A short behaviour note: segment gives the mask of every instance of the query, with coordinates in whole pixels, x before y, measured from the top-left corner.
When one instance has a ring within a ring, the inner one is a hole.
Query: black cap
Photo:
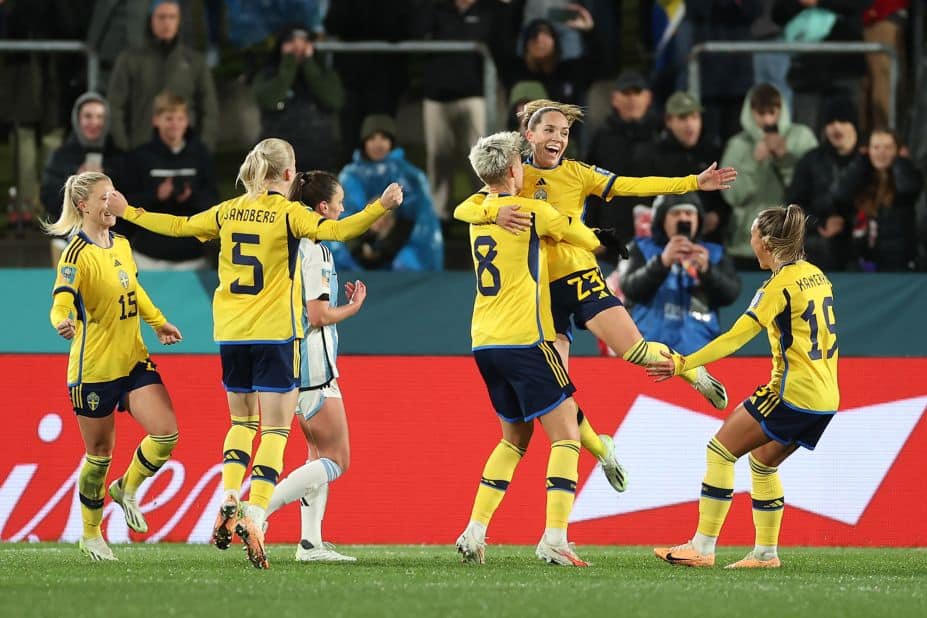
[[[822,127],[826,126],[831,123],[837,121],[849,122],[857,127],[859,120],[859,113],[852,100],[846,97],[843,96],[830,99],[825,105],[822,114],[821,119]]]
[[[644,77],[638,71],[632,70],[624,70],[619,75],[614,86],[615,90],[623,92],[631,90],[641,90],[648,89],[649,85]]]

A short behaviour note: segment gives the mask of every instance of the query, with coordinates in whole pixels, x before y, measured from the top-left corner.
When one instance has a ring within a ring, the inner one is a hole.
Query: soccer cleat
[[[543,536],[536,549],[536,556],[540,559],[550,564],[554,564],[563,566],[586,567],[590,565],[587,562],[581,559],[575,552],[573,543],[566,543],[562,545],[555,546],[547,542]]]
[[[605,456],[599,460],[606,478],[615,491],[621,493],[627,489],[627,475],[626,471],[616,458],[614,443],[612,437],[604,434],[599,437],[605,446],[607,451]]]
[[[235,497],[230,495],[223,502],[220,507],[217,517],[212,537],[212,542],[218,549],[225,550],[229,547],[232,541],[232,536],[239,518],[240,503]]]
[[[123,481],[120,477],[109,486],[108,492],[113,501],[119,505],[123,510],[126,523],[131,530],[140,533],[146,533],[148,530],[148,525],[142,513],[134,496],[126,496],[123,490]]]
[[[105,541],[102,536],[88,539],[82,537],[79,541],[79,548],[82,553],[88,555],[93,561],[118,561],[110,548]]]
[[[336,551],[332,544],[323,542],[321,546],[315,546],[306,539],[300,541],[296,551],[296,561],[301,562],[326,562],[330,563],[339,562],[356,562],[357,558],[344,555]]]
[[[260,525],[255,522],[253,518],[246,513],[243,517],[238,520],[235,526],[235,532],[241,538],[249,560],[255,568],[262,569],[268,569],[269,565],[264,544],[264,535]]]
[[[673,565],[693,567],[710,567],[715,565],[715,554],[711,554],[703,555],[697,552],[691,542],[688,542],[678,546],[667,548],[654,548],[654,554],[659,558]]]
[[[485,550],[486,544],[484,540],[479,540],[469,526],[468,526],[456,541],[456,547],[457,551],[462,557],[463,562],[470,562],[478,564],[485,564]]]
[[[698,367],[696,381],[691,385],[710,402],[712,406],[719,410],[725,410],[728,405],[728,397],[726,389],[723,384],[711,375],[705,367]]]
[[[742,559],[726,566],[724,568],[728,569],[745,568],[781,568],[781,562],[777,556],[767,560],[757,559],[752,551]]]

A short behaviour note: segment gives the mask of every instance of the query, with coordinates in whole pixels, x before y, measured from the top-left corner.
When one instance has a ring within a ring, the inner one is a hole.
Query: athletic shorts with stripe
[[[834,415],[832,412],[820,413],[795,409],[780,399],[779,395],[770,389],[767,384],[757,388],[755,393],[742,402],[745,408],[761,426],[769,438],[785,445],[797,444],[810,450],[814,449]]]

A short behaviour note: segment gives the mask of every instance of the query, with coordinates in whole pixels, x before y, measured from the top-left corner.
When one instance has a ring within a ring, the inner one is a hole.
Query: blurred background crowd
[[[586,223],[615,229],[632,244],[631,259],[616,270],[617,255],[601,254],[601,261],[645,323],[644,308],[683,289],[704,305],[705,324],[716,307],[733,301],[739,290],[736,271],[756,269],[749,245],[749,224],[761,208],[786,203],[799,203],[809,213],[808,258],[826,270],[890,271],[927,270],[927,206],[923,184],[927,163],[927,58],[923,34],[926,9],[916,0],[236,0],[0,0],[0,42],[36,42],[33,51],[0,49],[0,125],[8,139],[0,147],[0,187],[8,203],[0,218],[3,266],[49,266],[64,240],[43,238],[34,223],[60,213],[62,184],[69,174],[95,169],[107,172],[133,205],[159,212],[190,215],[238,193],[234,181],[242,155],[261,137],[283,137],[294,145],[299,169],[323,169],[341,175],[347,215],[361,208],[391,182],[401,182],[407,196],[401,208],[355,242],[334,248],[339,269],[427,271],[470,268],[466,227],[449,219],[455,205],[478,187],[465,154],[479,135],[515,125],[515,111],[528,99],[549,98],[585,106],[588,121],[574,127],[568,155],[625,176],[676,176],[700,172],[714,161],[739,169],[732,191],[663,198],[620,198],[609,204],[589,199]],[[171,239],[127,226],[141,269],[195,269],[212,267],[214,251],[192,239]],[[699,46],[711,42],[838,44],[881,43],[891,54],[741,53],[704,53]],[[329,44],[367,42],[477,42],[496,71],[487,73],[484,56],[474,51],[362,52]],[[95,51],[99,73],[89,75],[84,54],[39,50],[46,41],[79,41]],[[689,59],[698,54],[698,84],[689,83]]]

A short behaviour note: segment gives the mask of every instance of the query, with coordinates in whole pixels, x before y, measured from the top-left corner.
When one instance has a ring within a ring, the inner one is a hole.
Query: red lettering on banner
[[[499,439],[498,423],[471,357],[345,357],[340,362],[342,388],[351,428],[352,468],[332,486],[325,526],[325,538],[342,543],[451,543],[467,520],[484,460]],[[818,505],[812,497],[789,503],[789,481],[785,485],[787,511],[782,544],[829,545],[927,545],[927,530],[917,524],[927,518],[927,502],[920,497],[920,473],[927,465],[927,416],[916,411],[927,387],[898,377],[927,374],[927,359],[841,359],[842,408],[860,415],[895,414],[900,404],[911,426],[896,423],[891,437],[875,421],[854,447],[864,452],[897,444],[897,456],[887,464],[868,501],[843,510],[837,498],[853,489],[856,479],[821,466],[830,500]],[[0,540],[75,540],[80,533],[80,512],[75,486],[83,449],[64,383],[67,358],[63,355],[0,355],[0,370],[9,384],[5,394],[9,440],[0,464]],[[207,542],[221,492],[221,444],[229,422],[217,356],[163,356],[157,359],[178,415],[181,437],[173,458],[138,494],[151,529],[145,538],[128,531],[118,508],[106,501],[104,530],[109,540]],[[660,446],[669,431],[684,431],[668,418],[693,419],[688,430],[672,439],[699,454],[712,429],[697,419],[723,418],[682,382],[654,386],[640,369],[613,359],[577,358],[571,361],[571,375],[579,390],[576,397],[598,431],[613,434],[631,430],[631,415],[639,421],[653,415],[653,434],[633,434],[643,453],[652,452],[648,467],[669,476],[672,467],[661,468]],[[695,525],[698,484],[693,485],[690,500],[656,492],[631,471],[628,494],[581,495],[594,489],[595,460],[581,456],[579,494],[585,503],[583,520],[571,525],[571,538],[581,543],[661,543],[687,537]],[[539,434],[524,460],[493,523],[491,536],[498,543],[535,543],[543,528],[547,441]],[[768,377],[769,359],[727,359],[712,366],[736,402]],[[738,479],[738,495],[724,531],[725,543],[748,544],[754,540],[749,501],[742,491],[746,479]],[[118,414],[117,443],[109,478],[115,479],[125,468],[143,432],[129,417]],[[299,510],[293,505],[271,518],[270,541],[297,541]],[[286,455],[287,471],[303,463],[307,451],[299,431],[294,431]],[[810,463],[828,461],[824,448],[834,427],[823,436],[820,453],[804,453]],[[633,498],[643,505],[639,511],[617,506]]]

